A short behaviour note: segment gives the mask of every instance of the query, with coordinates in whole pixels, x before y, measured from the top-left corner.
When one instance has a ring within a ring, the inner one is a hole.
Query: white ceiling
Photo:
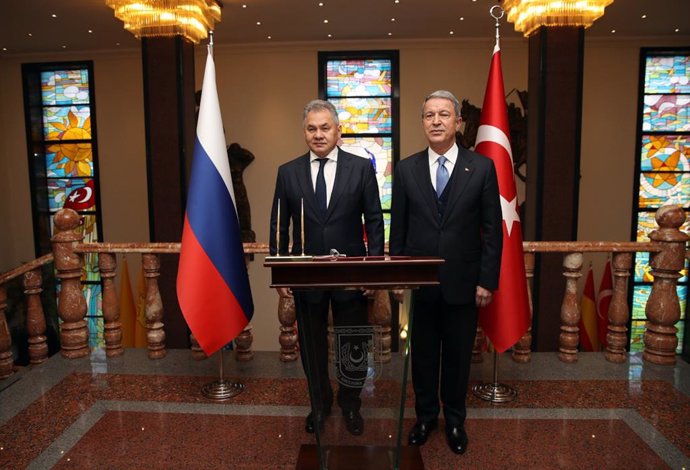
[[[494,37],[494,21],[489,15],[489,8],[497,2],[492,0],[399,0],[399,4],[392,0],[321,0],[323,6],[318,6],[320,0],[225,0],[221,21],[216,27],[214,43],[218,44],[273,43],[302,41],[406,39],[439,39],[458,40],[469,37]],[[104,0],[3,0],[0,24],[0,57],[20,54],[138,47],[138,41],[124,29]],[[587,30],[587,36],[620,37],[660,36],[679,37],[690,35],[690,0],[616,0],[606,10],[605,16]],[[520,37],[509,23],[502,21],[501,37]]]

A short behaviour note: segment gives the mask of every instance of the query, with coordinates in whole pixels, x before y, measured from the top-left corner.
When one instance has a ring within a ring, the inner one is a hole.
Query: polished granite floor
[[[307,387],[299,362],[281,363],[276,352],[258,352],[253,361],[239,364],[229,352],[224,357],[224,376],[245,386],[245,392],[220,404],[202,397],[201,387],[219,377],[218,357],[194,362],[189,351],[171,349],[164,360],[150,361],[143,350],[128,349],[123,357],[106,360],[102,351],[94,351],[90,357],[69,361],[57,355],[39,367],[22,370],[0,383],[0,469],[222,469],[245,470],[294,469],[301,444],[315,444],[315,436],[304,433],[304,417],[309,409]],[[627,364],[611,364],[599,353],[582,353],[577,364],[562,364],[553,353],[537,353],[529,364],[515,364],[505,354],[498,361],[499,381],[519,391],[515,401],[495,405],[470,395],[466,427],[470,438],[467,454],[458,457],[447,449],[442,431],[434,433],[421,451],[426,470],[475,469],[690,469],[690,365],[680,360],[674,368],[643,363],[640,355],[631,355]],[[370,445],[395,439],[390,412],[383,403],[364,400],[365,433],[357,438],[348,434],[336,412],[329,418],[323,440],[341,445]],[[472,365],[472,384],[492,381],[492,356],[486,355],[483,363]],[[414,422],[413,397],[409,390],[405,408],[404,434]],[[378,387],[386,395],[386,377],[381,378]]]

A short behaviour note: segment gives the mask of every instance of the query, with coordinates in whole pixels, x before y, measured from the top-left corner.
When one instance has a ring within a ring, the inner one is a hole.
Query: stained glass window
[[[687,232],[690,227],[690,50],[667,50],[643,49],[641,55],[642,87],[640,99],[640,133],[638,137],[638,158],[637,172],[639,180],[636,199],[636,241],[648,241],[650,232],[656,229],[655,212],[664,205],[679,204],[686,212],[686,222],[680,229]],[[640,351],[644,348],[643,339],[645,328],[645,307],[653,281],[648,253],[637,253],[633,275],[630,351]],[[677,288],[681,309],[681,319],[677,324],[679,341],[677,352],[682,353],[687,310],[688,274],[688,264],[687,259]]]
[[[398,138],[399,119],[398,114],[398,51],[378,51],[356,52],[319,52],[319,76],[320,96],[334,104],[342,127],[342,139],[339,145],[344,150],[370,160],[376,172],[384,218],[385,230],[385,240],[389,239],[390,214],[392,190],[393,164],[399,159]]]
[[[29,156],[32,187],[34,191],[33,209],[36,231],[35,236],[37,257],[50,251],[50,241],[54,228],[53,219],[56,212],[64,207],[72,208],[81,215],[80,229],[86,242],[100,241],[100,212],[98,202],[97,148],[95,140],[93,106],[93,66],[90,61],[77,63],[23,64],[24,89],[29,105],[27,113],[30,117],[27,131],[33,148]],[[86,254],[81,278],[88,309],[89,345],[93,347],[103,347],[103,327],[101,289],[97,254]]]

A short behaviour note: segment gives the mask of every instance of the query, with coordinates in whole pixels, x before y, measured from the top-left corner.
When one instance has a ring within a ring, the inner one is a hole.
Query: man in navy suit
[[[343,151],[336,145],[342,133],[336,109],[327,101],[313,100],[304,109],[304,134],[309,152],[279,167],[272,209],[270,233],[270,254],[288,254],[290,220],[292,223],[292,255],[329,255],[333,249],[347,256],[383,256],[384,244],[384,227],[377,183],[373,166],[369,160]],[[310,381],[313,409],[306,419],[305,430],[311,434],[330,413],[333,400],[333,394],[328,373],[327,325],[329,304],[332,310],[334,327],[359,327],[367,325],[367,292],[335,289],[325,290],[298,291],[294,293],[303,366]],[[337,402],[343,413],[348,431],[354,435],[363,434],[363,421],[360,413],[361,401],[359,397],[367,369],[350,371],[338,387]],[[356,350],[361,357],[361,344],[350,343],[353,338],[343,334],[341,346],[347,350]],[[279,289],[280,296],[291,296],[289,289]],[[276,232],[278,224],[280,247],[276,247]],[[304,222],[303,241],[301,227],[302,218]],[[280,221],[276,220],[280,203]],[[367,244],[363,241],[365,231]]]
[[[420,288],[412,293],[413,318],[411,332],[412,374],[417,420],[409,435],[409,445],[423,445],[436,426],[442,403],[447,443],[453,452],[463,454],[469,442],[464,427],[466,415],[466,398],[473,343],[476,332],[478,308],[488,305],[498,284],[502,243],[502,219],[496,171],[491,159],[455,145],[455,136],[461,125],[460,104],[452,93],[440,89],[425,98],[422,113],[422,123],[429,147],[399,162],[395,170],[393,184],[390,247],[390,255],[438,256],[446,261],[439,269],[440,285]]]

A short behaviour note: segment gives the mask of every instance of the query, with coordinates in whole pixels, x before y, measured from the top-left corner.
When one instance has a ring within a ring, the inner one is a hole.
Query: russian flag
[[[210,356],[237,336],[252,318],[254,309],[241,237],[216,85],[213,55],[209,48],[204,77],[187,203],[182,239],[177,280],[177,296],[183,315],[203,351]]]

